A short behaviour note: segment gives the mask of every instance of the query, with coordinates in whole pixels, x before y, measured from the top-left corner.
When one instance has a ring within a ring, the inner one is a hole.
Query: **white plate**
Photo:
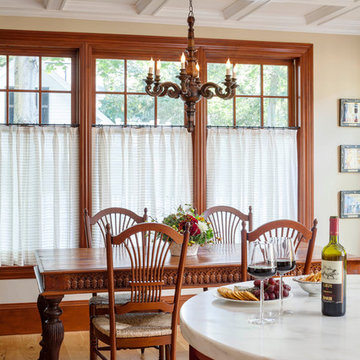
[[[260,303],[260,301],[241,300],[237,300],[226,298],[220,295],[217,290],[212,291],[215,298],[223,300],[240,304],[251,304],[255,305]],[[275,299],[273,300],[266,300],[265,299],[264,304],[276,303],[280,301],[280,299]],[[290,292],[288,297],[283,298],[284,301],[287,300],[292,297],[292,293]],[[234,285],[231,285],[229,286],[224,286],[231,289],[232,291],[234,287]],[[241,284],[235,284],[235,285],[240,286],[247,286],[243,283]]]

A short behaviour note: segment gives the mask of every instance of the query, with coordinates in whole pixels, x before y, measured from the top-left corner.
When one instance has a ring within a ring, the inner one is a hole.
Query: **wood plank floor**
[[[0,336],[0,360],[34,360],[38,359],[40,348],[39,344],[41,337],[39,334],[32,334],[30,335]],[[66,332],[65,335],[60,354],[60,360],[89,360],[89,337],[88,332]],[[158,350],[150,348],[145,350],[144,356],[142,357],[139,350],[124,350],[118,351],[117,360],[158,360]],[[184,339],[179,330],[178,334],[177,345],[177,360],[188,360],[188,344]]]

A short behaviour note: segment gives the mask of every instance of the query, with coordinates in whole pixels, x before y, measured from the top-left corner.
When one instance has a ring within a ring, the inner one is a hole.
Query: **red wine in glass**
[[[286,259],[277,259],[276,263],[277,271],[280,274],[284,274],[291,271],[295,269],[296,265],[296,262],[297,261],[288,259],[284,258]]]
[[[255,278],[260,279],[264,279],[269,278],[275,275],[276,271],[276,270],[275,266],[268,265],[264,264],[253,264],[248,266],[247,271],[249,274]]]

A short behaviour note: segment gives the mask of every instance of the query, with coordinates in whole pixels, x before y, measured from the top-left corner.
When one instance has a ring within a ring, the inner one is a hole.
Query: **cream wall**
[[[338,98],[360,98],[360,36],[350,36],[304,33],[239,30],[203,27],[195,27],[195,37],[227,39],[314,43],[314,165],[315,169],[314,186],[314,195],[315,203],[314,212],[319,222],[318,229],[317,244],[322,245],[328,241],[328,219],[330,215],[338,215],[338,194],[340,190],[360,190],[360,174],[338,173],[339,164],[338,146],[342,144],[360,144],[360,128],[342,128],[338,126]],[[186,36],[186,26],[177,26],[108,22],[60,19],[0,17],[0,27],[6,29],[87,32],[169,36]],[[0,284],[0,303],[14,302],[15,297],[17,302],[25,302],[36,301],[37,293],[36,285],[34,280],[19,280],[8,281],[2,280]],[[348,253],[360,254],[360,219],[340,219],[340,238]],[[25,284],[26,295],[15,296],[15,288],[22,288]]]

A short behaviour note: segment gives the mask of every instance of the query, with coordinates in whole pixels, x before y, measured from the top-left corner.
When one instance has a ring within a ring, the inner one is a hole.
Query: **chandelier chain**
[[[193,7],[192,0],[189,0],[189,15],[187,16],[194,16],[193,9]]]
[[[234,98],[236,89],[238,86],[236,82],[236,71],[234,67],[231,71],[232,66],[229,59],[226,64],[226,69],[225,80],[221,85],[211,82],[202,83],[199,74],[200,69],[197,56],[197,50],[195,46],[194,27],[195,19],[193,11],[193,0],[189,0],[189,14],[187,19],[188,27],[188,45],[181,57],[181,66],[179,75],[176,77],[180,80],[180,84],[168,81],[161,82],[160,73],[160,59],[156,67],[155,74],[155,78],[153,77],[154,73],[153,59],[150,63],[148,75],[145,81],[146,85],[145,90],[148,95],[155,97],[159,97],[168,96],[175,99],[179,98],[185,103],[186,121],[186,126],[189,132],[194,131],[195,121],[196,104],[203,98],[210,99],[216,96],[225,100]]]

